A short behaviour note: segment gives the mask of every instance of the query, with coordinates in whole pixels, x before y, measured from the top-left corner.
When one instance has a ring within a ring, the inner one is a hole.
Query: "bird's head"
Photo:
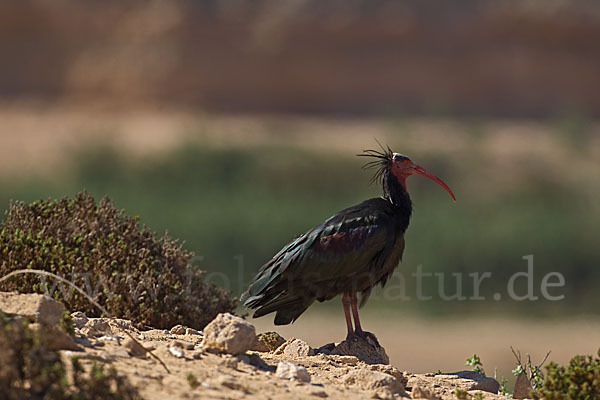
[[[388,146],[385,150],[382,146],[382,151],[372,150],[366,150],[358,156],[372,157],[376,160],[369,161],[363,167],[363,169],[378,168],[372,180],[380,182],[392,174],[406,191],[406,179],[410,176],[415,174],[423,176],[432,180],[444,188],[450,195],[452,199],[456,202],[456,198],[450,188],[439,178],[424,168],[412,162],[410,158],[404,155],[398,153],[394,153]]]

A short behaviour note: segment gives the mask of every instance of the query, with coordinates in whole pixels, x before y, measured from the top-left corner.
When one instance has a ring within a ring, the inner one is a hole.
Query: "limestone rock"
[[[344,340],[334,348],[331,352],[332,355],[348,355],[357,357],[359,360],[369,364],[389,364],[389,358],[383,347],[368,343],[362,340]]]
[[[346,374],[343,379],[344,384],[357,387],[363,390],[369,390],[384,391],[393,394],[399,394],[404,393],[404,388],[401,382],[392,376],[384,373],[363,369],[355,369]]]
[[[67,350],[78,351],[82,349],[77,345],[72,337],[57,327],[44,325],[37,323],[29,324],[30,329],[38,334],[43,345],[50,350]]]
[[[25,294],[21,294],[17,292],[0,292],[0,310],[7,314],[24,316],[30,320],[36,322],[49,326],[56,326],[59,322],[65,309],[64,305],[48,296],[34,293]]]
[[[310,374],[308,372],[305,367],[296,365],[292,363],[284,361],[278,363],[276,371],[276,377],[284,379],[295,380],[303,382],[310,382],[311,380]]]
[[[252,347],[256,339],[256,335],[254,326],[241,318],[232,315],[228,313],[219,313],[217,317],[206,326],[204,330],[204,335],[203,348],[206,350],[235,355],[244,353]]]
[[[289,357],[297,357],[312,356],[315,354],[313,349],[304,341],[300,339],[292,338],[279,346],[275,352],[275,354],[283,354]]]
[[[177,334],[182,335],[186,333],[186,328],[181,325],[175,325],[175,326],[171,328],[170,333],[173,334]]]

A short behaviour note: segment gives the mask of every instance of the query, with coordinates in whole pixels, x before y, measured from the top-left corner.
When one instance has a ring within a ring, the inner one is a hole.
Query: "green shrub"
[[[123,211],[117,210],[109,199],[105,198],[98,203],[84,190],[72,199],[37,201],[29,205],[22,202],[12,202],[0,227],[0,276],[18,269],[28,268],[48,271],[68,279],[86,291],[113,316],[132,320],[139,327],[169,328],[179,323],[201,329],[220,312],[233,312],[237,303],[227,291],[202,281],[203,272],[191,264],[192,254],[166,235],[159,239],[145,226],[139,227],[138,219],[125,216]],[[84,311],[89,316],[97,316],[98,312],[89,301],[69,287],[52,279],[25,273],[0,283],[0,290],[46,293],[63,302],[70,311]]]
[[[600,349],[597,356],[576,356],[571,359],[568,366],[560,366],[553,362],[546,367],[547,374],[542,386],[539,391],[533,393],[535,399],[554,400],[594,400],[600,398]]]
[[[141,398],[137,390],[125,377],[118,375],[115,369],[111,367],[108,372],[104,372],[104,365],[96,363],[92,365],[91,371],[87,374],[77,359],[72,359],[72,386],[67,377],[67,370],[58,352],[49,350],[41,345],[42,341],[28,326],[28,322],[22,319],[12,319],[0,312],[0,391],[2,399],[12,400],[25,399],[70,400],[95,400],[105,399],[136,400]]]

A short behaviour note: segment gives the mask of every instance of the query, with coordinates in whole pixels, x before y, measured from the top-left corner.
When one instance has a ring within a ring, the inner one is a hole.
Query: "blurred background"
[[[549,349],[555,361],[564,362],[577,353],[595,353],[600,343],[600,247],[600,4],[594,0],[382,1],[257,0],[253,1],[131,1],[12,0],[0,2],[0,209],[5,210],[10,201],[72,196],[84,187],[98,198],[105,196],[158,232],[181,239],[211,279],[239,294],[260,266],[291,239],[343,208],[381,193],[355,154],[383,142],[443,178],[458,196],[456,205],[438,185],[416,177],[407,182],[415,207],[400,272],[406,277],[406,301],[379,290],[362,312],[363,325],[378,335],[397,367],[415,372],[462,369],[466,357],[478,352],[489,375],[512,377],[510,344],[540,360]],[[345,337],[345,326],[339,300],[313,307],[292,326],[276,329],[285,335],[302,337],[315,347]],[[550,293],[565,296],[561,301],[492,300],[495,293],[505,294],[510,275],[527,269],[523,256],[533,254],[536,296],[545,273],[562,272],[566,285]],[[452,273],[463,273],[463,295],[473,294],[468,273],[491,271],[480,292],[486,301],[441,301],[436,279],[425,280],[424,293],[435,295],[431,301],[417,301],[410,276],[421,265],[424,272],[445,272],[447,294],[457,291]],[[273,330],[270,316],[255,321],[260,329]]]

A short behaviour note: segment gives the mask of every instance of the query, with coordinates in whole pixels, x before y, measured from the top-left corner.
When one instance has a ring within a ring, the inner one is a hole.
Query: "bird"
[[[406,179],[415,174],[428,178],[442,186],[456,203],[454,193],[441,179],[415,163],[408,157],[380,144],[381,150],[365,150],[357,156],[372,159],[363,165],[363,169],[376,169],[371,181],[381,184],[382,197],[372,198],[342,210],[287,244],[270,260],[262,266],[240,298],[245,306],[255,310],[253,317],[257,318],[275,312],[274,325],[284,325],[292,323],[300,317],[315,300],[322,302],[341,295],[347,330],[346,340],[361,340],[379,345],[375,335],[362,329],[357,309],[365,304],[372,289],[379,284],[383,287],[401,261],[405,246],[404,234],[408,227],[412,212],[412,202],[406,187]]]

